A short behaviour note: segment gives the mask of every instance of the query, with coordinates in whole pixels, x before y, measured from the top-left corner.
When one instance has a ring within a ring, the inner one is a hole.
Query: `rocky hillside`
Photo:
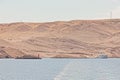
[[[118,19],[114,19],[112,20],[80,20],[66,21],[62,21],[43,23],[22,23],[24,22],[19,23],[1,24],[0,25],[0,58],[14,58],[26,56],[41,57],[55,57],[82,58],[93,58],[104,54],[109,56],[107,57],[120,57],[120,20]]]

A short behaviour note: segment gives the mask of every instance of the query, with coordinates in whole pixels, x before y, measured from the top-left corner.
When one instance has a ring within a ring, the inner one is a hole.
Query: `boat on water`
[[[107,59],[109,57],[106,55],[102,55],[104,54],[100,55],[97,57],[95,58],[102,59]]]
[[[20,57],[16,57],[16,59],[42,59],[38,53],[38,56],[29,55],[25,55]]]

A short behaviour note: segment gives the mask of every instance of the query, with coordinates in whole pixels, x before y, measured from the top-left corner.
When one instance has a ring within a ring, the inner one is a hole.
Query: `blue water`
[[[38,60],[36,59],[30,60],[24,59],[26,60],[22,59],[24,60],[7,59],[2,59],[4,60],[0,60],[0,80],[53,80],[53,79],[60,70],[62,70],[62,69],[64,66],[65,65],[70,61],[68,59],[67,61],[63,59],[62,60],[58,59],[44,59]]]
[[[45,59],[37,60],[33,59],[29,60],[24,60],[6,59],[0,59],[0,80],[120,80],[120,59]]]

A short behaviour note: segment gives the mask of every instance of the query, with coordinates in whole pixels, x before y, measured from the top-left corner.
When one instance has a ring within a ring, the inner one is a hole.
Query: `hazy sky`
[[[55,21],[67,20],[84,19],[95,19],[108,18],[110,17],[110,13],[112,10],[113,14],[113,17],[116,18],[120,18],[120,0],[0,0],[0,22],[19,22],[23,21],[28,22],[38,22]]]

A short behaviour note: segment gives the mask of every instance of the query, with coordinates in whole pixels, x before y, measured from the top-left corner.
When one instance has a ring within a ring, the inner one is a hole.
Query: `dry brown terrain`
[[[19,23],[1,24],[0,25],[0,58],[14,58],[26,56],[38,57],[55,57],[82,58],[93,58],[98,56],[102,54],[105,54],[109,56],[107,57],[120,57],[120,20],[118,19],[114,19],[112,20],[80,20],[66,21],[62,21],[43,23],[22,23],[24,22]]]

